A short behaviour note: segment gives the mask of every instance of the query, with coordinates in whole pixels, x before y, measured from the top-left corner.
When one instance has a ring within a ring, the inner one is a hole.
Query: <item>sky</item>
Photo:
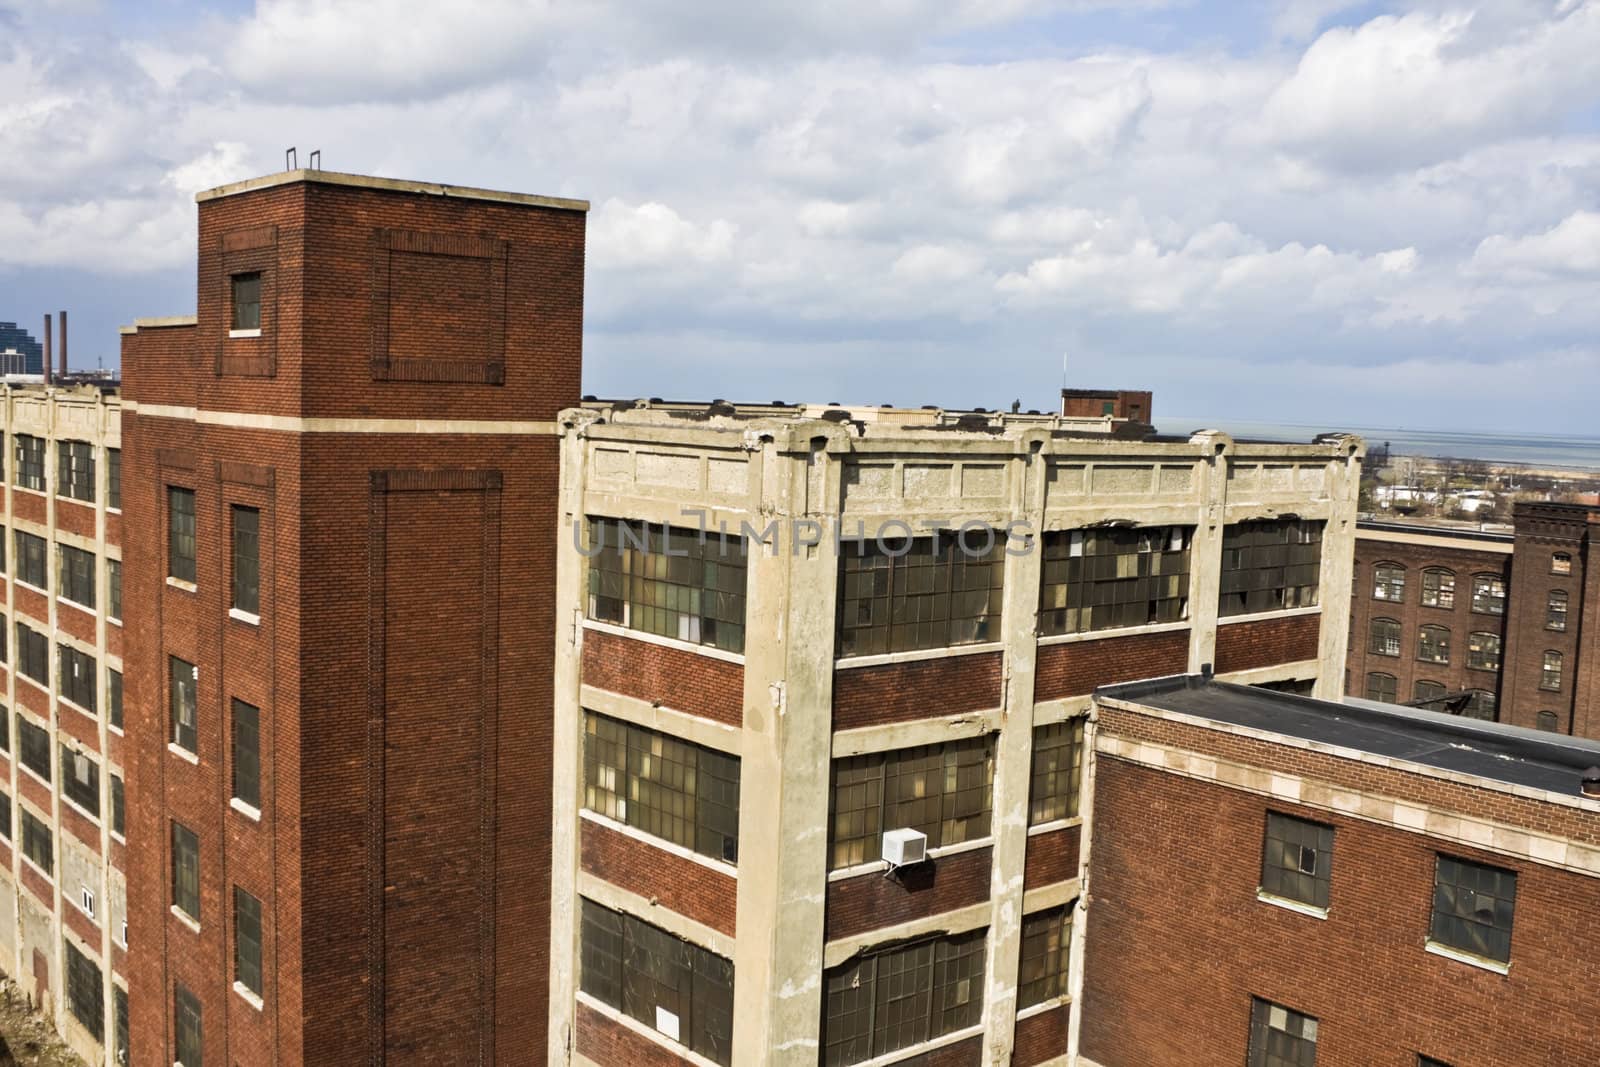
[[[283,168],[284,148],[321,149],[324,168],[589,199],[584,391],[602,395],[1051,408],[1061,385],[1154,389],[1156,412],[1297,423],[1600,435],[1600,16],[1600,0],[808,0],[258,0],[250,2],[0,0],[0,317],[37,331],[44,311],[69,308],[74,365],[116,364],[117,326],[140,316],[193,313],[196,191]]]

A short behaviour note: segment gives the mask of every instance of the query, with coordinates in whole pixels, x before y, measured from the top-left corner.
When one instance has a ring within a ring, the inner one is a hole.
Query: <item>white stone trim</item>
[[[716,1063],[695,1052],[687,1045],[673,1040],[594,997],[580,989],[575,994],[577,1002],[586,1006],[621,1026],[638,1034],[668,1050],[675,1056],[700,1067],[717,1067]]]
[[[229,802],[230,808],[247,818],[257,823],[261,822],[262,814],[260,810],[236,797],[231,797]]]
[[[198,935],[201,931],[201,926],[199,922],[190,916],[175,904],[169,905],[169,912],[181,922],[185,926]]]
[[[1016,1013],[1016,1021],[1020,1022],[1031,1017],[1044,1014],[1057,1008],[1071,1004],[1071,997],[1064,994],[1030,1006],[1018,1009]],[[1061,1062],[1065,1062],[1065,1057],[1060,1057]]]
[[[230,607],[228,613],[230,619],[252,626],[258,627],[260,623],[260,615],[249,613],[237,608]]]
[[[1075,877],[1066,881],[1025,890],[1022,903],[1022,910],[1025,915],[1052,908],[1069,904],[1081,896],[1081,879]]]
[[[737,878],[738,871],[736,866],[714,859],[672,842],[623,823],[587,808],[580,808],[578,814],[580,819],[602,826],[622,835],[730,877]]]
[[[233,991],[256,1011],[261,1012],[264,1008],[263,1000],[242,983],[236,980],[232,984]]]
[[[927,849],[927,856],[929,860],[994,846],[994,837],[990,835],[981,838]],[[840,881],[868,874],[888,871],[888,863],[880,859],[833,870],[827,874],[828,883]]]
[[[641,920],[691,942],[729,960],[733,959],[735,938],[672,910],[653,898],[646,898],[607,881],[587,871],[578,870],[576,882],[577,895],[614,910],[626,912]]]
[[[1447,946],[1429,939],[1425,943],[1424,948],[1426,952],[1505,976],[1509,973],[1510,963],[1493,960]]]
[[[166,578],[166,584],[174,588],[190,593],[197,593],[198,588],[197,583],[187,581],[168,574]]]
[[[744,666],[744,655],[708,646],[654,634],[605,622],[584,618],[582,622],[582,629],[606,633],[682,651]]]
[[[1083,821],[1081,815],[1065,818],[1057,819],[1029,826],[1026,834],[1031,837],[1081,825]]]
[[[839,758],[978,737],[1000,730],[1004,712],[1000,708],[927,719],[919,719],[838,731],[833,734],[832,757]]]
[[[1328,909],[1277,895],[1258,888],[1256,896],[1259,901],[1270,905],[1315,918],[1325,920],[1328,916]]]
[[[161,405],[123,400],[123,410],[143,416],[195,422],[199,424],[305,434],[502,435],[557,435],[560,431],[556,422],[545,420],[429,419],[394,419],[347,417],[300,417],[199,409],[193,406]]]
[[[1217,623],[1219,627],[1240,623],[1245,623],[1293,618],[1304,616],[1322,614],[1324,608],[1320,603],[1314,606],[1230,616],[1218,616]]]
[[[238,329],[230,329],[227,336],[231,339],[241,339],[258,338],[262,336],[261,328]]]
[[[1039,647],[1045,647],[1064,644],[1081,643],[1183,631],[1189,630],[1193,625],[1192,619],[1185,619],[1177,622],[1149,624],[1086,632],[1041,636],[1037,640]]]
[[[1005,641],[995,641],[870,655],[850,657],[837,657],[835,664],[836,670],[845,670],[957,657],[1004,651],[1006,645]]]
[[[824,949],[824,969],[830,968],[846,961],[861,951],[876,945],[937,933],[955,935],[986,927],[990,924],[992,906],[985,900],[960,909],[916,918],[900,924],[878,928],[827,942]]]
[[[198,767],[199,761],[198,754],[189,751],[183,748],[174,742],[168,741],[167,746],[169,752]]]
[[[736,756],[741,754],[743,730],[725,723],[664,706],[657,706],[642,700],[584,683],[581,687],[580,698],[583,709],[666,734],[708,748]]]

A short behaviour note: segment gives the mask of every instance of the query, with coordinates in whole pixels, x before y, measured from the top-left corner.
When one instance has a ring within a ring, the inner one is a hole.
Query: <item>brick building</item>
[[[1077,787],[1090,694],[1100,684],[1211,668],[1239,682],[1340,692],[1361,442],[1338,434],[1300,445],[1241,444],[1212,431],[1181,439],[1084,433],[1075,423],[964,416],[951,425],[902,423],[876,409],[791,413],[774,407],[598,404],[564,413],[558,560],[549,1062],[579,1064],[1065,1064],[1071,1023],[1069,939],[1079,884],[1082,815]],[[883,840],[926,849],[932,863],[889,864]]]
[[[1089,729],[1093,754],[1085,786],[1087,849],[1083,915],[1082,1024],[1074,1048],[1083,1067],[1126,1067],[1182,1063],[1356,1067],[1476,1067],[1584,1062],[1600,1045],[1594,994],[1600,978],[1600,744],[1435,713],[1366,703],[1337,704],[1190,677],[1112,687],[1097,695]]]
[[[1600,564],[1600,507],[1573,504],[1517,503],[1513,532],[1488,532],[1422,524],[1362,522],[1357,528],[1346,692],[1371,699],[1441,709],[1448,707],[1472,716],[1562,733],[1600,738]]]
[[[1063,416],[1086,418],[1106,418],[1129,421],[1149,425],[1153,423],[1153,396],[1150,391],[1134,390],[1109,390],[1074,388],[1063,388],[1061,392],[1061,412]]]
[[[585,202],[298,170],[200,194],[197,315],[139,322],[123,336],[128,592],[146,614],[128,637],[128,720],[132,1055],[135,1064],[535,1063],[544,1058],[548,961],[550,776],[558,412],[579,400]]]
[[[5,518],[0,535],[0,567],[5,604],[0,621],[0,665],[5,707],[0,713],[0,964],[78,1054],[91,1064],[109,1063],[126,1045],[127,1007],[126,842],[124,824],[123,662],[119,397],[112,385],[9,385],[0,392],[0,422],[4,431]]]

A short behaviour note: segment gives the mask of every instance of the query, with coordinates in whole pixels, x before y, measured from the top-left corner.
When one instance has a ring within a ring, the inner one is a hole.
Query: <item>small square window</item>
[[[232,310],[231,330],[259,330],[261,326],[261,272],[250,272],[231,275]]]
[[[1330,826],[1274,812],[1267,812],[1261,885],[1263,893],[1321,908],[1328,907],[1331,872],[1331,858],[1334,830]]]
[[[1314,1018],[1259,998],[1253,998],[1249,1052],[1249,1067],[1315,1067],[1318,1021]]]
[[[1440,945],[1493,961],[1509,962],[1517,877],[1515,872],[1441,854],[1437,858],[1436,877],[1430,934],[1432,941]]]

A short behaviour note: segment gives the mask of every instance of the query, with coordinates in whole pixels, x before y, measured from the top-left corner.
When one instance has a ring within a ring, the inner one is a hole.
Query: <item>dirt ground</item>
[[[85,1063],[64,1045],[49,1024],[29,1008],[24,992],[8,977],[0,976],[0,1067],[85,1067]]]

